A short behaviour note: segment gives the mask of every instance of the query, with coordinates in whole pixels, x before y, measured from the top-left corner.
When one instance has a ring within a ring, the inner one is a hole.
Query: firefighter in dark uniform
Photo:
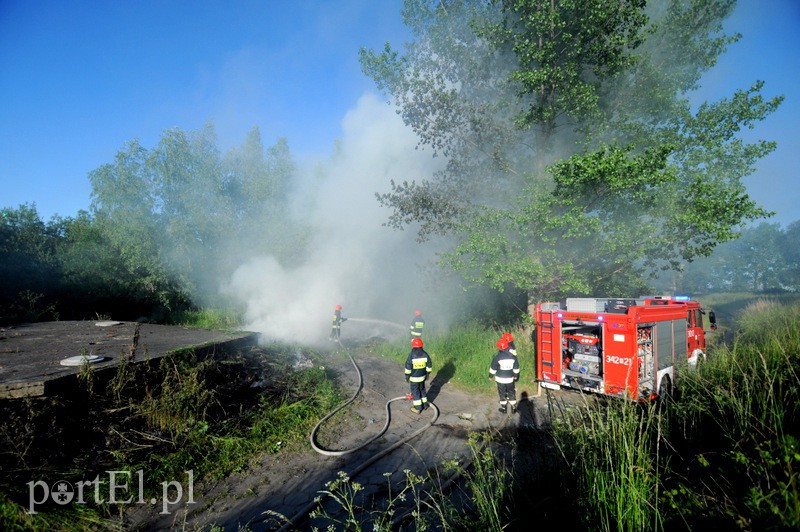
[[[432,369],[432,364],[431,359],[427,352],[423,349],[423,342],[421,338],[413,338],[411,342],[412,349],[408,356],[405,366],[405,375],[406,379],[410,384],[410,389],[412,397],[413,405],[410,410],[414,413],[419,413],[425,409],[428,401],[426,395],[425,382]]]
[[[332,327],[329,339],[332,341],[340,339],[341,324],[348,319],[341,316],[342,307],[340,304],[336,304],[335,310],[332,321]]]
[[[414,317],[411,322],[410,329],[410,333],[412,337],[421,338],[424,326],[424,320],[422,314],[420,310],[415,310]]]
[[[491,364],[489,372],[489,379],[493,378],[497,384],[500,405],[499,412],[504,414],[507,413],[507,404],[510,404],[512,413],[516,413],[516,403],[515,382],[519,377],[520,368],[516,355],[510,352],[508,342],[502,338],[495,343],[499,351],[494,357]]]

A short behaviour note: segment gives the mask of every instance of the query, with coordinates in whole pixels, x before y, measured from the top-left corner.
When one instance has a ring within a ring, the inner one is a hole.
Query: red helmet
[[[508,343],[510,343],[514,341],[514,338],[512,334],[508,332],[507,332],[503,334],[501,338]]]
[[[416,310],[415,309],[414,314],[417,316],[421,315],[421,311],[420,310]]]
[[[335,306],[335,310],[342,310],[342,305],[338,304]]]
[[[411,342],[412,347],[415,348],[422,348],[423,346],[423,342],[421,338],[413,338]]]
[[[501,339],[497,341],[496,345],[499,350],[505,350],[509,348],[508,342],[501,338]]]

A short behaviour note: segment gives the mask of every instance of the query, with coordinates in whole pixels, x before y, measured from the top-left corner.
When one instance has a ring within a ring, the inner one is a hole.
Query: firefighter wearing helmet
[[[508,348],[510,353],[517,357],[517,353],[514,342],[514,339],[513,335],[509,332],[507,332],[502,335],[502,339],[506,341],[508,344]]]
[[[414,316],[412,319],[410,327],[410,333],[412,337],[421,338],[424,326],[424,320],[422,314],[420,310],[414,310]]]
[[[335,310],[332,321],[332,328],[330,333],[329,340],[334,341],[338,341],[340,338],[341,328],[341,324],[348,319],[343,317],[342,316],[342,305],[338,304],[335,306]]]
[[[425,382],[432,370],[432,364],[431,359],[427,352],[423,349],[423,339],[414,337],[411,341],[412,348],[405,363],[405,375],[406,381],[410,383],[410,388],[413,405],[410,410],[414,413],[421,413],[427,406],[428,401],[426,395]]]
[[[511,352],[509,348],[509,342],[505,339],[501,337],[496,344],[498,351],[491,363],[489,373],[489,379],[494,379],[497,385],[500,406],[498,411],[506,415],[507,411],[507,405],[511,405],[511,414],[516,413],[516,404],[515,381],[518,380],[520,371],[519,364],[516,354]]]

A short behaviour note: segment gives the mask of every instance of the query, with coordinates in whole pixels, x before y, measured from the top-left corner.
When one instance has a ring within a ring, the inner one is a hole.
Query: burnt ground
[[[433,379],[428,382],[429,398],[439,409],[439,415],[434,424],[365,468],[361,465],[380,455],[405,437],[429,424],[433,418],[432,408],[416,415],[409,411],[410,400],[393,401],[389,406],[390,424],[386,434],[362,449],[342,456],[324,456],[314,451],[309,443],[305,448],[261,456],[247,472],[230,476],[217,484],[195,486],[194,504],[176,504],[166,516],[160,507],[141,505],[129,508],[125,515],[125,529],[154,530],[173,529],[206,530],[216,526],[226,530],[309,530],[313,524],[325,530],[326,521],[309,522],[306,518],[315,498],[342,472],[365,487],[355,502],[365,508],[360,518],[368,521],[375,510],[386,504],[390,478],[395,495],[405,484],[406,470],[444,480],[449,473],[435,472],[437,466],[448,460],[456,460],[462,465],[468,465],[472,454],[467,443],[470,432],[490,433],[502,439],[503,432],[530,432],[529,445],[539,445],[536,435],[548,412],[544,400],[533,396],[534,385],[531,379],[521,379],[516,390],[521,399],[518,415],[505,415],[498,413],[496,396],[464,393],[451,384],[453,368],[434,368]],[[355,448],[379,432],[384,427],[386,402],[392,398],[405,396],[408,390],[401,366],[395,362],[362,352],[354,356],[363,374],[363,388],[355,401],[321,428],[318,440],[328,449],[339,450]],[[332,364],[345,394],[355,393],[358,383],[357,373],[349,359],[340,354]],[[458,497],[459,485],[457,481],[446,489],[447,497]],[[342,506],[329,501],[325,510],[335,517]],[[536,453],[523,449],[535,461]]]

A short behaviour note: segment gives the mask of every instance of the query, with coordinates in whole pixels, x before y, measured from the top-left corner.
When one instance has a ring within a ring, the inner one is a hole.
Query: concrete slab
[[[100,356],[102,360],[92,363],[92,369],[97,372],[113,368],[124,361],[139,362],[160,358],[176,351],[191,348],[204,354],[226,352],[257,344],[257,333],[247,332],[230,333],[211,330],[130,322],[94,321],[62,321],[25,324],[0,328],[0,398],[14,398],[46,395],[60,379],[74,378],[81,371],[81,367],[62,365],[61,360],[79,356]]]

